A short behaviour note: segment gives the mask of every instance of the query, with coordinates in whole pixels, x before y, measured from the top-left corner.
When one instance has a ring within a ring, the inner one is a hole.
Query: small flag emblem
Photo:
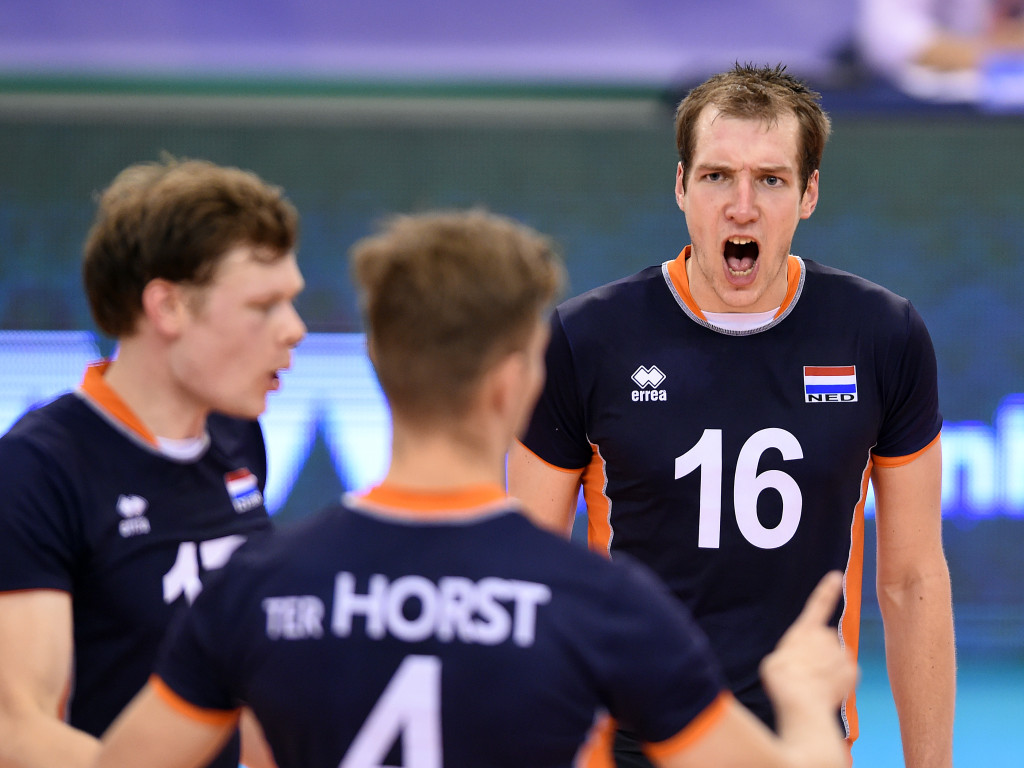
[[[245,467],[226,473],[224,477],[227,491],[236,512],[242,513],[254,508],[263,503],[263,498],[258,486],[257,478]]]
[[[803,373],[805,396],[805,402],[857,402],[857,392],[856,367],[852,365],[846,366],[804,366]]]

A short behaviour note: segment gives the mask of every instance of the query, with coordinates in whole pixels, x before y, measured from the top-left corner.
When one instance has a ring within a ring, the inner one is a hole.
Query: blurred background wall
[[[267,500],[285,522],[380,477],[387,448],[387,416],[365,357],[345,250],[387,212],[478,205],[514,216],[555,237],[565,251],[573,294],[676,255],[688,238],[672,193],[676,164],[671,111],[690,86],[737,61],[784,64],[821,91],[835,129],[822,166],[820,207],[798,230],[793,252],[866,276],[912,299],[930,327],[938,354],[944,430],[944,514],[961,656],[957,749],[965,764],[1010,764],[1010,723],[1024,717],[1024,443],[1024,222],[1024,126],[1011,85],[1003,98],[946,90],[927,100],[874,69],[865,55],[857,2],[646,0],[356,2],[268,2],[264,0],[155,0],[145,3],[0,0],[0,431],[28,406],[77,383],[85,360],[111,351],[110,342],[95,333],[80,287],[78,260],[96,194],[125,165],[167,153],[245,167],[284,187],[303,215],[300,261],[309,285],[298,304],[312,332],[265,417],[271,465]],[[858,765],[899,766],[898,737],[880,656],[881,630],[867,564],[862,732]]]

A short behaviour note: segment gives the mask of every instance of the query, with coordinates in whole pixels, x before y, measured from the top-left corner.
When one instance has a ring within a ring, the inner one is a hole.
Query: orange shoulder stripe
[[[240,717],[241,709],[226,710],[217,710],[198,707],[182,698],[176,693],[158,676],[152,675],[149,680],[149,684],[154,692],[162,701],[179,714],[191,720],[214,726],[234,725]]]
[[[911,463],[941,440],[941,432],[931,442],[921,449],[909,455],[894,457],[885,457],[872,454],[872,459],[875,465],[882,467],[894,467],[903,466]]]
[[[681,752],[698,741],[719,722],[734,699],[733,695],[728,690],[723,690],[702,712],[677,734],[664,741],[644,745],[643,750],[648,756],[656,761]]]
[[[547,461],[538,455],[518,439],[515,441],[534,458],[546,466],[563,473],[578,475],[583,472],[584,468],[568,468],[559,466]]]

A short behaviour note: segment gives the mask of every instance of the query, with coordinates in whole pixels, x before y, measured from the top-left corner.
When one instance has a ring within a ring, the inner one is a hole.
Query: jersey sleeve
[[[671,740],[676,744],[681,736],[692,741],[701,721],[707,720],[727,688],[725,678],[705,636],[693,620],[686,608],[668,593],[667,588],[643,567],[620,556],[612,566],[620,573],[615,585],[606,585],[615,591],[613,601],[601,622],[608,622],[603,631],[594,631],[593,638],[604,638],[591,648],[592,660],[608,696],[608,712],[620,723],[635,733],[644,742],[653,745]]]
[[[53,589],[71,592],[81,527],[76,517],[77,498],[66,471],[68,458],[64,461],[54,455],[48,455],[43,445],[23,434],[9,435],[0,440],[0,541],[0,591],[35,589]]]
[[[162,644],[155,668],[155,675],[184,705],[178,709],[191,712],[228,713],[238,709],[241,703],[232,689],[230,660],[235,657],[233,645],[235,635],[229,628],[236,624],[233,607],[243,602],[245,591],[230,592],[242,579],[232,562],[213,575],[210,581],[193,604],[177,613]]]
[[[883,422],[873,454],[883,460],[909,456],[921,450],[931,443],[939,433],[942,423],[938,400],[937,365],[932,341],[922,318],[910,302],[905,301],[905,335],[895,338],[883,372],[884,404]]]
[[[578,469],[588,466],[593,452],[587,437],[584,410],[570,341],[563,324],[560,312],[556,309],[552,316],[550,340],[546,355],[546,380],[528,428],[522,439],[523,444],[545,462],[564,469]]]

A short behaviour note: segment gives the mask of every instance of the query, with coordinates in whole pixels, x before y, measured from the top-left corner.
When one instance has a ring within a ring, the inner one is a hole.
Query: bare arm
[[[252,711],[246,708],[242,713],[239,723],[239,727],[241,738],[241,755],[240,762],[247,768],[277,768],[272,751],[267,743],[261,726]]]
[[[159,695],[152,682],[145,686],[104,734],[102,748],[94,768],[127,768],[132,765],[141,768],[198,768],[207,764],[223,747],[237,727],[237,719],[229,713],[219,714],[206,721],[191,717],[175,708]]]
[[[906,768],[952,766],[952,737],[955,694],[955,652],[950,579],[942,545],[941,510],[941,446],[937,442],[915,460],[900,467],[875,467],[872,477],[876,498],[877,556],[877,592],[884,625],[888,673],[900,724]]]
[[[857,673],[855,664],[839,644],[835,629],[826,625],[832,614],[842,586],[841,574],[834,572],[827,575],[813,592],[801,614],[762,664],[761,675],[777,714],[779,735],[773,733],[737,701],[731,699],[722,717],[691,745],[665,756],[653,753],[659,768],[698,768],[712,764],[718,768],[845,768],[849,761],[849,751],[838,723],[837,713],[840,702],[854,687]]]
[[[544,462],[517,440],[512,446],[508,456],[508,488],[510,495],[523,501],[528,517],[537,525],[567,536],[570,534],[574,517],[582,470],[562,470]]]
[[[67,593],[53,590],[28,590],[0,594],[0,689],[0,768],[83,768],[90,765],[99,749],[99,742],[90,735],[73,728],[62,721],[60,711],[70,685],[73,648],[71,598]]]

